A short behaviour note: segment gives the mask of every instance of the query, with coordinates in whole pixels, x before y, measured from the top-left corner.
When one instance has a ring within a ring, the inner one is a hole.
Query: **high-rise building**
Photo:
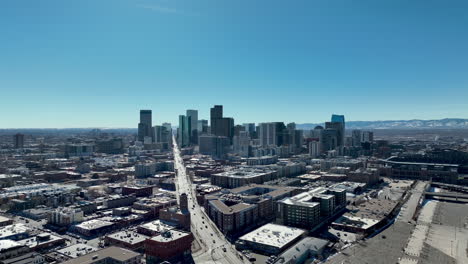
[[[171,131],[170,129],[169,131],[167,126],[160,125],[162,126],[154,126],[153,129],[155,141],[155,143],[170,143],[171,141]]]
[[[344,115],[339,115],[333,114],[331,118],[331,122],[336,122],[345,123],[345,119]]]
[[[179,119],[178,138],[177,138],[179,146],[182,147],[188,146],[190,143],[191,119],[190,116],[181,115],[180,114]]]
[[[227,137],[232,143],[232,138],[234,134],[234,119],[232,118],[227,117],[223,117],[223,106],[221,105],[215,105],[214,107],[210,109],[211,134],[218,136],[222,136]]]
[[[227,154],[229,150],[230,142],[228,138],[227,137],[211,135],[212,134],[209,134],[205,135],[201,135],[199,138],[199,152],[202,154],[206,155],[210,155],[215,159],[225,159]]]
[[[244,123],[243,125],[245,128],[245,132],[246,130],[249,134],[249,135],[252,139],[255,138],[256,138],[256,128],[255,123]]]
[[[190,117],[191,128],[190,135],[190,142],[193,144],[198,144],[198,111],[196,110],[187,110],[186,112],[186,116],[189,117]]]
[[[208,133],[208,120],[198,120],[197,127],[198,133],[199,135]]]
[[[362,133],[361,130],[353,130],[352,133],[352,145],[355,146],[361,146],[362,137]]]
[[[233,148],[234,152],[242,157],[248,157],[249,155],[250,136],[248,131],[241,131],[240,130],[239,135],[235,135],[233,138]]]
[[[343,147],[345,142],[345,137],[344,133],[345,133],[344,123],[338,122],[326,122],[325,125],[326,127],[324,128],[328,129],[332,129],[336,130],[337,146],[338,147]]]
[[[320,154],[320,142],[318,141],[313,141],[309,142],[309,155],[313,158],[317,158]]]
[[[150,110],[140,110],[140,122],[138,125],[138,140],[144,143],[145,137],[151,137],[153,142],[154,140],[152,130],[152,111]]]
[[[336,126],[338,125],[333,125],[333,129],[334,128],[338,130],[338,146],[344,146],[345,140],[345,116],[343,115],[339,115],[333,114],[331,118],[331,122],[334,123],[338,123],[342,124],[341,127]]]
[[[328,128],[323,130],[322,129],[320,141],[321,142],[320,145],[321,151],[324,151],[335,150],[338,145],[337,142],[337,136],[338,134],[336,129]]]
[[[373,142],[373,139],[374,135],[372,131],[363,131],[362,134],[362,138],[361,142],[363,142],[364,144],[364,142],[368,143],[369,142]]]
[[[14,135],[14,146],[16,149],[23,148],[24,146],[24,135],[19,133]]]
[[[258,137],[260,140],[260,145],[263,146],[270,146],[274,145],[276,146],[280,146],[284,144],[289,140],[287,138],[288,134],[286,128],[283,122],[271,122],[267,123],[260,123],[259,126],[258,133]]]
[[[218,128],[219,126],[217,121],[223,118],[223,106],[221,105],[216,105],[210,109],[210,120],[211,134],[217,135]]]

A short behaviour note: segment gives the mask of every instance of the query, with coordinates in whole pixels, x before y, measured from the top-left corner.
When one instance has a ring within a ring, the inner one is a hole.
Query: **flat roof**
[[[183,237],[192,235],[191,234],[191,233],[179,231],[177,230],[169,230],[157,236],[151,238],[151,240],[159,242],[167,242],[177,240]]]
[[[92,230],[104,227],[113,225],[113,223],[111,222],[95,219],[92,219],[94,220],[91,220],[83,222],[76,226],[77,227],[82,228],[80,229]]]
[[[80,244],[78,244],[73,245],[55,251],[57,252],[71,258],[76,258],[92,252],[94,252],[98,250],[98,248],[85,244],[78,243]]]
[[[175,225],[171,224],[170,222],[166,222],[161,220],[156,220],[154,221],[140,225],[139,227],[153,231],[157,232],[161,232],[166,230],[175,229]]]
[[[117,232],[109,235],[106,237],[110,238],[124,242],[130,244],[137,244],[142,242],[149,238],[148,236],[142,235],[134,231],[125,230],[123,231]]]
[[[0,227],[0,239],[1,239],[18,234],[25,233],[26,233],[32,230],[27,226],[21,223],[17,223],[17,224],[8,225],[3,227]]]
[[[0,240],[0,252],[4,252],[2,251],[17,247],[21,247],[23,245],[15,241],[6,239],[2,239],[4,240]]]
[[[338,224],[340,225],[358,227],[363,229],[367,229],[373,226],[379,222],[379,220],[354,216],[348,214],[340,217],[334,222],[334,224]]]
[[[65,262],[63,263],[70,264],[83,264],[96,263],[108,258],[111,258],[121,262],[125,262],[133,258],[142,255],[127,249],[113,246],[111,246],[79,257]]]
[[[42,233],[36,236],[32,237],[31,237],[18,241],[18,243],[22,244],[31,248],[44,244],[58,242],[56,241],[64,240],[64,238],[48,233]],[[39,239],[37,238],[43,236],[48,236],[50,237],[46,240],[37,240]]]
[[[251,232],[246,234],[239,239],[241,240],[266,245],[274,247],[281,248],[303,235],[306,231],[302,229],[280,225],[274,224],[267,224]]]

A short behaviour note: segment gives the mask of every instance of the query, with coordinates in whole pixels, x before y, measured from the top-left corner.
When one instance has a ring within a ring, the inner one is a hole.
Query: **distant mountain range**
[[[468,128],[468,119],[450,118],[434,120],[400,120],[378,121],[350,121],[346,122],[346,129],[464,129]],[[304,124],[298,124],[296,125],[298,129],[303,129],[308,130],[313,128],[318,125],[324,126],[324,124],[318,124],[306,123]]]

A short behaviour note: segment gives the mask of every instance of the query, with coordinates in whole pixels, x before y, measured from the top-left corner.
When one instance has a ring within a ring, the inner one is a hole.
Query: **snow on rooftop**
[[[304,234],[306,231],[298,228],[289,227],[275,224],[267,224],[241,237],[240,236],[240,240],[248,241],[260,244],[281,248]]]

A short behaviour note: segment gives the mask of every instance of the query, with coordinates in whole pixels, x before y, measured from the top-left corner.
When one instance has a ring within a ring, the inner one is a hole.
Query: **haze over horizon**
[[[468,118],[468,35],[467,1],[405,1],[377,2],[368,0],[356,2],[340,1],[250,1],[178,1],[87,0],[76,2],[51,0],[37,1],[6,1],[0,3],[0,85],[1,91],[0,128],[137,127],[139,109],[152,109],[154,123],[170,122],[177,125],[177,117],[188,109],[198,109],[200,118],[209,119],[209,109],[215,104],[223,104],[225,116],[234,117],[236,122],[293,121],[297,123],[321,123],[329,119],[332,113],[344,114],[347,120],[394,120],[460,118]]]

